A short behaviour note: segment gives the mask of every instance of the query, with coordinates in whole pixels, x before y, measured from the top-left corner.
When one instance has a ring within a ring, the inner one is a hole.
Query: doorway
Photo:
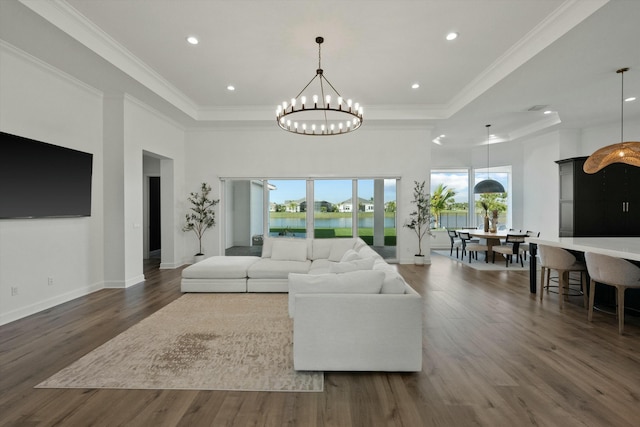
[[[161,258],[161,193],[160,177],[150,176],[149,181],[149,258]]]

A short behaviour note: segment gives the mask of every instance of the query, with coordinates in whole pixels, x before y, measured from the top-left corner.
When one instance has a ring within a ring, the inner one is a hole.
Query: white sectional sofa
[[[182,292],[289,292],[289,314],[294,320],[294,366],[295,370],[340,371],[420,371],[422,366],[422,297],[408,285],[399,273],[360,238],[309,239],[265,238],[263,244],[262,257],[212,257],[183,269],[181,286]]]

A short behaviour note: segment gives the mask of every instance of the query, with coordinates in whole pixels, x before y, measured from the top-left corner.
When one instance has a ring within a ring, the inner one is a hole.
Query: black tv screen
[[[50,144],[6,133],[0,131],[0,218],[29,218],[91,216],[92,154]]]

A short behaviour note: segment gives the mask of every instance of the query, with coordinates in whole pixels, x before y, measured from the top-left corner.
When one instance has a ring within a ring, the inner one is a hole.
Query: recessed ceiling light
[[[551,110],[547,110],[542,113],[546,115],[553,113],[552,112]]]
[[[413,83],[411,87],[413,89],[418,89],[420,86],[420,84],[418,83]]]
[[[234,91],[235,89],[236,88],[232,85],[228,85],[230,86],[227,86],[227,90],[230,91]]]
[[[442,134],[438,137],[441,138],[443,138],[447,135],[443,134]]]
[[[198,38],[194,36],[188,36],[186,39],[188,43],[193,45],[197,45],[199,42]]]
[[[638,98],[634,97],[629,97],[625,99],[625,102],[631,102],[636,100]]]
[[[449,41],[455,40],[458,36],[459,34],[456,32],[451,32],[446,35],[446,40]]]

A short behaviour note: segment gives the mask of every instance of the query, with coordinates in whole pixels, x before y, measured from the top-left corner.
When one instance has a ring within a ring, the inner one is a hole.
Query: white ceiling
[[[625,74],[625,94],[640,96],[640,2],[636,0],[285,0],[78,0],[54,1],[22,0],[23,3],[184,113],[195,126],[210,126],[212,121],[274,121],[275,105],[296,95],[315,74],[318,61],[317,36],[323,36],[322,65],[326,76],[345,98],[353,98],[365,106],[364,123],[386,120],[415,120],[434,125],[434,135],[444,134],[443,147],[476,144],[485,139],[484,123],[493,123],[492,131],[505,140],[513,140],[555,127],[577,127],[620,120],[620,77],[615,70],[626,65],[632,70]],[[625,104],[625,117],[640,117],[640,101]],[[534,105],[546,105],[554,114],[526,111]],[[460,33],[459,39],[448,43],[444,36],[452,30]],[[188,35],[196,35],[201,42],[195,47],[185,42]],[[421,83],[417,91],[409,87],[415,82]],[[231,84],[237,88],[232,93],[225,88]]]

